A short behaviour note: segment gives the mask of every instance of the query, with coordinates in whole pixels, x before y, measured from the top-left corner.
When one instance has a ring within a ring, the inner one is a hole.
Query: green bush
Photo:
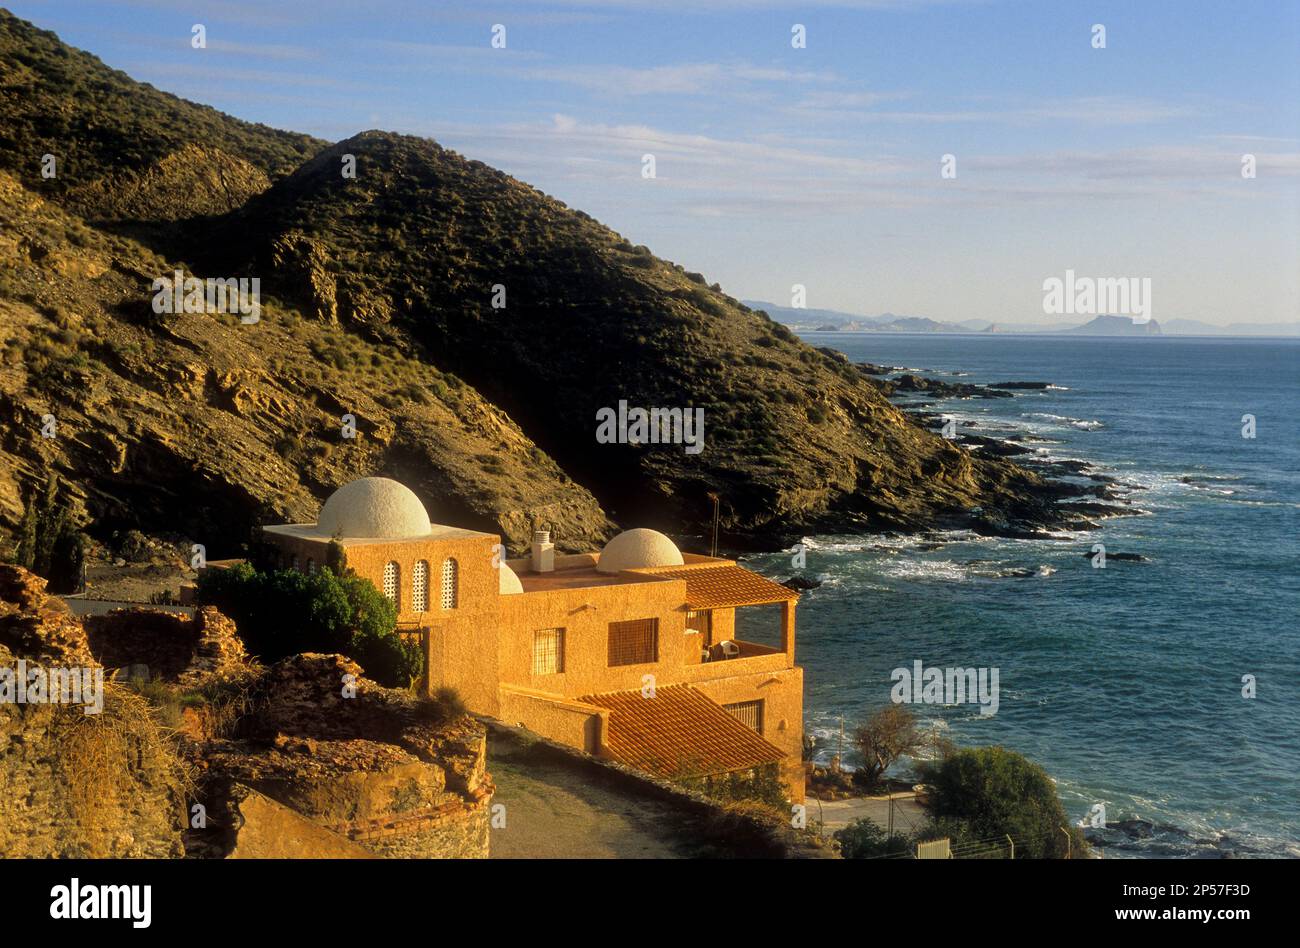
[[[860,859],[881,858],[909,853],[915,844],[910,837],[903,835],[888,836],[885,829],[867,817],[855,821],[832,835],[839,842],[842,856],[847,859]]]
[[[926,763],[920,768],[924,782],[928,785],[929,811],[934,824],[930,829],[952,838],[953,846],[986,840],[1000,840],[1009,834],[1015,841],[1017,858],[1063,858],[1071,847],[1076,855],[1086,849],[1080,831],[1069,825],[1054,785],[1044,770],[1021,755],[998,746],[956,750],[937,762]],[[1068,845],[1062,826],[1071,834],[1072,847]]]
[[[227,569],[202,570],[196,589],[199,603],[215,606],[234,620],[249,651],[266,663],[304,652],[342,653],[358,662],[369,678],[391,687],[405,687],[423,673],[423,657],[418,646],[396,633],[396,608],[369,581],[353,574],[340,575],[328,567],[309,572],[282,570],[263,572],[246,563]]]

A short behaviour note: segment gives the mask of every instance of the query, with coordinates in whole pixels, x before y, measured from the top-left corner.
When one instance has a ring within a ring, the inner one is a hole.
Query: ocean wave
[[[950,560],[927,560],[901,559],[880,564],[878,569],[881,574],[889,578],[905,580],[934,580],[963,582],[969,580],[968,570],[962,565]]]
[[[1044,412],[1023,413],[1021,417],[1034,419],[1049,422],[1055,425],[1072,427],[1079,430],[1092,431],[1105,429],[1105,424],[1098,420],[1081,419]]]

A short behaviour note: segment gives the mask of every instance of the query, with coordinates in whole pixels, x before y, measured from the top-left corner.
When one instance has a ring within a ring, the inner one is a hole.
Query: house
[[[425,507],[411,490],[391,479],[368,477],[344,485],[326,500],[315,523],[266,526],[263,535],[283,566],[310,570],[333,559],[373,582],[397,607],[399,630],[419,637],[426,655],[426,687],[453,686],[473,711],[526,727],[542,736],[666,777],[710,777],[774,766],[794,802],[803,801],[802,728],[802,669],[795,664],[795,610],[798,594],[726,559],[681,553],[668,537],[652,530],[632,529],[613,537],[598,554],[557,555],[547,531],[536,532],[529,557],[507,560],[497,535],[431,523]],[[778,610],[769,645],[735,638],[736,610],[765,606]]]

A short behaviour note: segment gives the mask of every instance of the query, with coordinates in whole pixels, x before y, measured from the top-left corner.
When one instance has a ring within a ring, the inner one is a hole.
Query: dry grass
[[[105,681],[103,712],[87,716],[79,707],[60,710],[56,733],[73,819],[78,823],[90,857],[110,856],[111,829],[131,806],[131,794],[137,787],[169,789],[178,805],[193,795],[194,783],[191,770],[179,754],[174,736],[160,719],[159,712],[147,699],[129,687]]]

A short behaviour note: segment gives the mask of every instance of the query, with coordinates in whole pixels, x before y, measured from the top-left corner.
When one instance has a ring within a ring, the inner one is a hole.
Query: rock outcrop
[[[478,858],[488,854],[488,808],[494,787],[486,771],[486,731],[475,719],[365,680],[358,665],[339,655],[298,655],[263,670],[249,662],[232,623],[213,608],[202,609],[193,617],[144,609],[120,610],[88,620],[90,635],[60,601],[44,594],[44,581],[15,566],[0,566],[0,698],[0,764],[0,851],[8,856],[169,857],[367,857]],[[103,711],[86,715],[81,704],[15,703],[14,674],[39,663],[46,668],[85,668],[102,676]],[[148,687],[108,680],[107,670],[148,666]]]
[[[61,599],[46,594],[46,580],[20,567],[9,564],[0,564],[0,648],[5,648],[12,657],[46,662],[56,665],[93,667],[98,664],[92,654],[84,627]]]
[[[500,410],[460,381],[380,343],[349,335],[328,324],[329,312],[300,315],[264,299],[260,323],[246,327],[235,316],[185,312],[157,319],[150,306],[151,280],[179,268],[129,240],[102,235],[0,171],[0,322],[6,330],[0,365],[0,532],[12,532],[22,519],[24,498],[56,471],[82,519],[101,537],[133,529],[175,535],[206,545],[210,558],[237,555],[261,523],[312,520],[331,489],[366,474],[389,474],[414,488],[439,521],[500,533],[515,550],[525,548],[535,521],[563,524],[556,541],[572,550],[601,545],[614,529],[592,494],[575,483]],[[352,286],[341,304],[345,319],[384,321],[384,302]],[[65,260],[98,261],[93,269],[67,270]],[[342,437],[344,414],[355,420],[355,438]],[[55,418],[56,437],[40,434],[47,414]]]
[[[251,685],[253,709],[241,719],[232,737],[207,741],[202,750],[200,795],[213,818],[208,828],[189,832],[186,843],[193,854],[226,854],[239,848],[242,829],[233,814],[244,806],[244,787],[280,804],[314,824],[377,855],[392,857],[484,857],[488,850],[488,805],[493,789],[485,770],[486,735],[482,726],[468,716],[449,721],[435,720],[436,708],[363,679],[358,665],[339,655],[302,654],[275,664]]]

